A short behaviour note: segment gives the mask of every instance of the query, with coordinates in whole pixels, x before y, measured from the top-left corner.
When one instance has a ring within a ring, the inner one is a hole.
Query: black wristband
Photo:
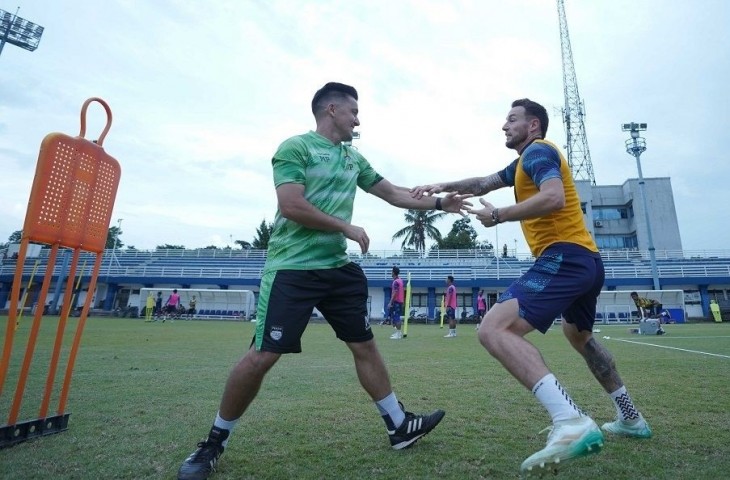
[[[440,197],[436,197],[435,209],[438,210],[443,210],[442,205],[442,198]]]

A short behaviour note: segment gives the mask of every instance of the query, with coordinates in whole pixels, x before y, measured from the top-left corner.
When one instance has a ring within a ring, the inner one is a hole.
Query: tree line
[[[470,217],[463,217],[456,220],[447,235],[443,236],[434,223],[445,216],[445,212],[414,210],[406,210],[404,214],[405,226],[393,234],[392,241],[401,240],[401,249],[426,252],[426,244],[429,239],[432,243],[429,250],[471,249],[479,249],[492,250],[493,246],[490,241],[477,242],[477,232],[472,226]],[[274,228],[274,224],[263,219],[260,224],[252,241],[236,240],[233,243],[242,249],[267,249]],[[123,232],[119,226],[110,226],[107,236],[105,248],[109,249],[126,247],[121,237]],[[13,243],[20,243],[22,236],[22,229],[12,233],[5,244],[0,243],[0,249],[6,248]],[[185,245],[165,244],[157,245],[155,249],[187,249]],[[210,244],[202,249],[230,249],[231,247],[218,247]],[[127,245],[126,250],[137,250],[135,246]]]

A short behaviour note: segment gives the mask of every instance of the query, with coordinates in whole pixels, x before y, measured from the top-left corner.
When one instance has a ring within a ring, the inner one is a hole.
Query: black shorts
[[[313,270],[279,270],[266,273],[262,276],[257,311],[257,323],[253,343],[256,350],[278,353],[301,353],[301,337],[311,317],[314,307],[318,309],[333,329],[340,340],[351,343],[364,342],[373,339],[367,309],[368,288],[366,278],[361,268],[355,263],[349,263],[340,268]]]

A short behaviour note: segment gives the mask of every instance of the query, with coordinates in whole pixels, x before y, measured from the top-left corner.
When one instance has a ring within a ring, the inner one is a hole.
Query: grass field
[[[238,425],[213,479],[517,479],[522,460],[543,446],[549,418],[530,393],[517,384],[477,342],[473,325],[460,326],[458,338],[445,340],[438,326],[411,325],[407,340],[389,341],[390,326],[373,326],[397,394],[410,411],[423,412],[442,407],[448,413],[439,427],[409,450],[391,451],[379,413],[358,384],[348,349],[337,340],[326,324],[314,323],[305,331],[302,354],[284,356],[270,373],[256,401]],[[208,321],[144,322],[140,319],[92,318],[87,323],[74,375],[67,411],[72,413],[67,431],[0,450],[0,479],[174,479],[178,466],[210,428],[229,368],[248,346],[254,327],[251,323]],[[654,437],[647,441],[608,437],[603,453],[565,465],[560,479],[721,479],[730,476],[730,324],[690,324],[665,326],[669,334],[659,337],[632,336],[626,326],[601,327],[596,336],[614,353],[621,374],[633,398],[652,426]],[[600,424],[613,418],[615,408],[556,328],[544,335],[532,334],[527,337],[541,349],[548,364],[579,405]],[[36,419],[58,318],[46,316],[43,323],[20,420]],[[32,319],[24,317],[16,335],[9,376],[0,399],[0,424],[5,424]],[[3,337],[7,318],[0,317]],[[67,333],[65,343],[70,344],[72,333]]]

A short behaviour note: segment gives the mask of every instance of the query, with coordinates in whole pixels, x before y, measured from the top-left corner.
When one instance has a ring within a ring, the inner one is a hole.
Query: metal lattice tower
[[[577,80],[573,59],[572,52],[564,6],[564,0],[557,0],[560,28],[561,49],[565,105],[562,110],[563,120],[566,133],[566,140],[567,160],[574,179],[579,180],[589,180],[592,185],[596,184],[586,135],[584,119],[585,115],[583,102],[579,96]]]

